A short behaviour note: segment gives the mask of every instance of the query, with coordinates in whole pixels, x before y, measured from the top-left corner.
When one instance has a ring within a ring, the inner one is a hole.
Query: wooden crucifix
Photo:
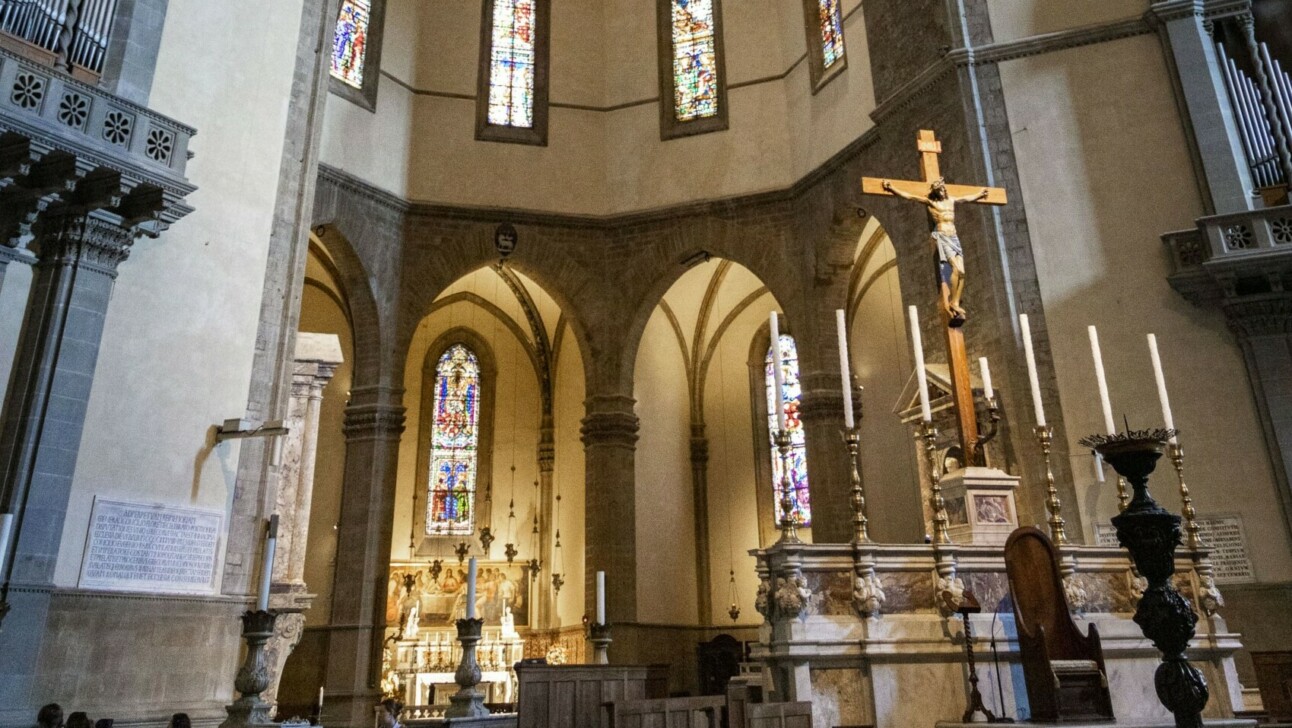
[[[948,351],[948,360],[953,397],[959,426],[961,447],[965,464],[972,465],[978,443],[977,423],[968,360],[962,328],[967,318],[961,303],[965,277],[963,254],[955,224],[955,205],[965,203],[1003,205],[1008,202],[1005,189],[947,184],[940,174],[938,155],[943,151],[933,131],[921,129],[917,138],[917,148],[921,155],[922,181],[908,181],[866,177],[862,179],[863,194],[894,196],[921,203],[927,208],[931,226],[930,240],[935,252],[936,274]]]

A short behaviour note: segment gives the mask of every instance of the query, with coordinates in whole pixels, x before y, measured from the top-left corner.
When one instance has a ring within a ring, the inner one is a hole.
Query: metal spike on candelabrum
[[[938,462],[936,440],[938,431],[931,421],[923,421],[921,428],[921,435],[924,440],[926,455],[928,462],[930,485],[930,497],[933,525],[932,543],[940,545],[952,543],[948,529],[948,518],[945,501],[942,492],[940,469]]]
[[[1196,513],[1189,489],[1186,483],[1184,475],[1184,455],[1183,448],[1177,443],[1169,443],[1168,448],[1168,453],[1177,476],[1182,503],[1182,514],[1184,522],[1185,538],[1185,547],[1191,550],[1198,550],[1204,546],[1200,536],[1200,528],[1196,520]]]
[[[860,440],[859,427],[844,431],[843,437],[849,454],[851,489],[851,504],[853,512],[854,534],[854,543],[861,544],[873,543],[868,533],[868,520],[864,490],[859,470],[859,448]]]
[[[226,707],[228,716],[219,728],[245,728],[249,726],[270,726],[275,725],[270,716],[272,705],[261,698],[261,693],[271,684],[265,653],[265,644],[273,635],[277,613],[270,610],[246,611],[241,618],[243,623],[243,637],[247,645],[245,658],[235,677],[234,685],[241,697]]]
[[[801,543],[796,530],[797,520],[793,512],[794,500],[793,484],[790,475],[790,463],[789,458],[792,445],[791,433],[787,430],[781,430],[776,433],[775,439],[782,467],[781,482],[781,496],[779,505],[781,509],[781,519],[780,526],[781,534],[780,543]]]
[[[604,665],[609,664],[608,655],[608,647],[612,641],[611,634],[611,626],[608,624],[599,624],[594,622],[589,625],[589,632],[590,636],[589,640],[593,645],[593,657],[592,664]]]
[[[1061,514],[1061,505],[1051,465],[1051,453],[1053,433],[1052,427],[1046,425],[1036,427],[1034,431],[1040,444],[1044,461],[1046,486],[1046,497],[1045,504],[1048,515],[1048,522],[1051,538],[1056,546],[1068,545],[1065,521]]]
[[[451,705],[445,711],[445,718],[475,718],[486,717],[490,714],[483,701],[483,694],[475,689],[482,678],[482,672],[476,657],[476,649],[482,635],[483,619],[461,619],[456,621],[458,640],[461,645],[461,659],[454,676],[460,691],[449,697]]]

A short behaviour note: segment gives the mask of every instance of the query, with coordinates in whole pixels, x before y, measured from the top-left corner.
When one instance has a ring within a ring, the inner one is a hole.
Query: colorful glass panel
[[[331,66],[331,74],[343,82],[356,88],[362,88],[364,77],[364,65],[366,54],[371,11],[370,0],[343,0],[341,6],[335,35]]]
[[[817,0],[819,9],[823,58],[823,68],[828,69],[844,57],[844,44],[841,9],[839,0]]]
[[[714,4],[715,0],[672,0],[672,35],[675,114],[679,122],[714,116],[718,113],[718,88]]]
[[[434,416],[431,440],[431,459],[426,526],[427,533],[455,535],[471,534],[473,530],[473,508],[477,477],[477,453],[479,444],[480,368],[477,356],[462,344],[451,346],[437,362],[433,408]]]
[[[794,502],[791,511],[797,519],[798,524],[806,527],[811,525],[811,518],[806,461],[806,447],[805,434],[800,415],[801,388],[796,344],[791,336],[781,335],[780,346],[783,388],[779,395],[775,390],[773,367],[773,354],[770,346],[765,361],[765,380],[766,384],[769,439],[771,446],[775,522],[779,524],[782,520],[781,500],[783,489],[783,474],[781,457],[775,442],[777,427],[776,406],[784,407],[786,426],[791,435],[791,448],[788,459],[791,493]]]
[[[493,23],[491,39],[488,123],[494,125],[527,128],[533,128],[533,102],[535,83],[535,45],[536,41],[535,14],[537,0],[496,0],[493,9]]]

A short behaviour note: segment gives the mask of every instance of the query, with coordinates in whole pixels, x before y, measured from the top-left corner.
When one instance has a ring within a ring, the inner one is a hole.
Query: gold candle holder
[[[1200,528],[1196,520],[1196,513],[1189,489],[1186,483],[1184,473],[1184,454],[1182,446],[1176,442],[1168,444],[1168,454],[1176,472],[1182,501],[1182,513],[1186,538],[1185,543],[1186,547],[1192,550],[1198,550],[1204,546],[1200,536]]]
[[[1066,534],[1065,521],[1061,515],[1061,505],[1051,465],[1051,454],[1053,431],[1051,426],[1038,426],[1034,430],[1041,447],[1045,466],[1046,494],[1045,506],[1049,515],[1048,522],[1051,538],[1056,546],[1068,545],[1068,539]]]
[[[1119,513],[1125,511],[1130,503],[1130,496],[1125,478],[1118,476],[1117,481],[1117,488]]]
[[[873,543],[868,533],[868,520],[864,490],[859,470],[859,450],[860,440],[859,427],[844,431],[843,436],[849,455],[851,487],[851,504],[853,512],[854,536],[854,544],[869,544]]]
[[[782,465],[781,492],[780,506],[782,514],[780,526],[781,534],[780,543],[801,543],[796,530],[796,519],[793,513],[794,499],[792,493],[793,487],[789,471],[789,457],[792,446],[791,435],[788,430],[779,430],[776,435],[775,440]]]
[[[928,460],[929,476],[931,489],[930,496],[933,520],[933,531],[932,538],[935,545],[952,544],[948,529],[948,520],[941,484],[936,444],[937,430],[931,421],[923,421],[921,428],[921,435],[924,440],[926,455]]]

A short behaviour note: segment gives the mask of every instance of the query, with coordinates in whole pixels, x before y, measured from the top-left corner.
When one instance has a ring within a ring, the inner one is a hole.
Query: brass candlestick
[[[1045,466],[1046,491],[1047,495],[1045,503],[1046,509],[1049,515],[1048,522],[1051,538],[1056,546],[1068,545],[1068,539],[1066,534],[1065,521],[1061,515],[1061,505],[1051,465],[1051,454],[1053,431],[1051,426],[1038,426],[1034,430],[1041,447]]]
[[[1118,496],[1119,512],[1124,512],[1130,503],[1130,495],[1127,487],[1127,483],[1125,477],[1117,476],[1117,492]]]
[[[1176,442],[1170,442],[1167,447],[1167,451],[1177,475],[1182,503],[1182,514],[1184,522],[1185,538],[1185,547],[1191,550],[1197,550],[1204,547],[1200,534],[1200,528],[1196,520],[1196,513],[1189,489],[1184,478],[1184,455],[1183,448]]]
[[[593,622],[589,626],[590,641],[593,645],[593,657],[592,664],[604,665],[609,664],[608,655],[608,647],[612,641],[611,636],[611,628],[609,624],[601,624]]]
[[[928,459],[929,475],[931,490],[930,500],[933,513],[933,527],[932,542],[939,545],[952,543],[948,530],[948,520],[941,484],[940,469],[938,461],[936,444],[937,430],[931,421],[924,421],[921,426],[921,435],[924,439],[926,454]]]
[[[792,482],[790,476],[789,457],[792,446],[791,433],[783,429],[776,432],[775,441],[778,449],[782,467],[780,508],[782,513],[780,526],[781,534],[780,543],[801,543],[796,530],[796,520],[793,511],[795,501]]]
[[[844,431],[843,436],[849,455],[851,487],[851,504],[853,512],[854,534],[854,544],[868,544],[873,543],[868,533],[868,520],[864,490],[859,470],[859,448],[860,440],[859,427]]]
[[[979,421],[980,434],[973,446],[973,451],[971,459],[966,465],[976,465],[984,467],[988,467],[986,445],[997,436],[1001,417],[996,401],[993,397],[985,399],[986,404],[987,424],[985,428],[981,419]]]

